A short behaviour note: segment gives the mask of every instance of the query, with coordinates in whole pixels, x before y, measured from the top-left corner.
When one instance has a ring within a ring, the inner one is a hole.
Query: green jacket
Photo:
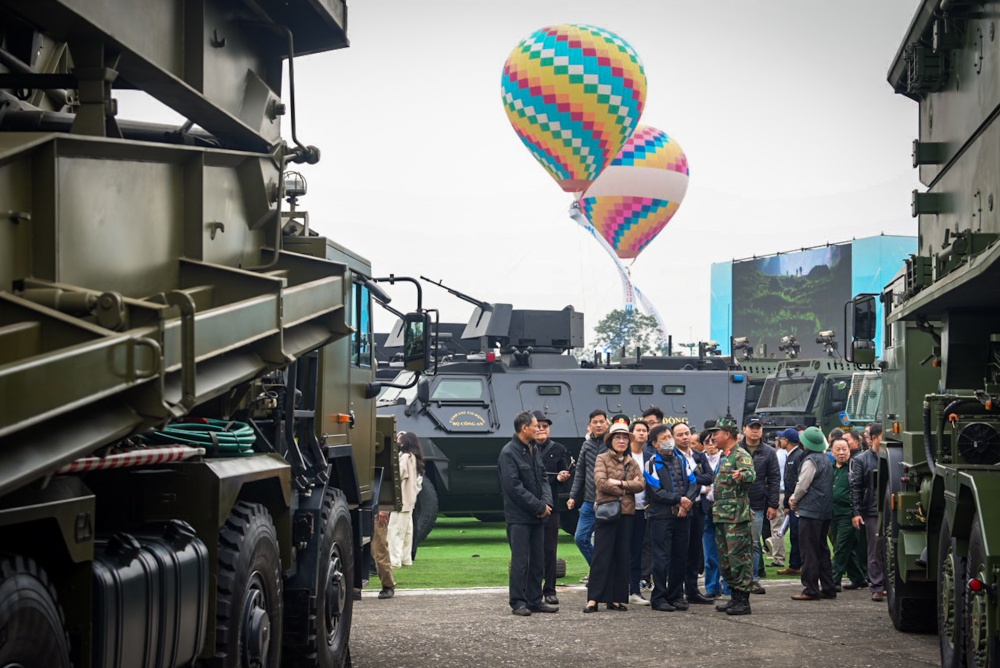
[[[833,467],[833,513],[834,517],[852,517],[851,497],[850,474],[850,467],[848,462],[838,468],[835,464]]]
[[[756,477],[756,472],[752,456],[737,444],[727,457],[723,456],[720,460],[719,470],[715,480],[713,518],[714,523],[736,523],[749,522],[752,518],[749,496],[749,491]],[[742,471],[742,480],[737,481],[732,477],[737,470]]]

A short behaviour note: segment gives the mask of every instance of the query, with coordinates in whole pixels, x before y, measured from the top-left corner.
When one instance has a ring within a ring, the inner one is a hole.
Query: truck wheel
[[[436,489],[432,481],[425,476],[413,510],[413,543],[414,549],[426,539],[431,532],[438,515],[439,505]]]
[[[500,523],[505,522],[505,517],[503,513],[479,513],[472,516],[483,523]]]
[[[966,572],[966,559],[957,553],[957,542],[952,535],[946,518],[942,525],[939,538],[937,594],[938,628],[942,668],[961,668],[964,664],[964,654],[966,639],[964,635]]]
[[[556,563],[556,579],[562,578],[566,576],[566,563],[565,559],[561,558],[557,558]]]
[[[898,566],[896,557],[897,541],[899,526],[891,505],[891,493],[887,489],[883,509],[883,524],[882,535],[883,541],[884,577],[885,589],[890,617],[896,629],[902,632],[929,632],[935,629],[937,618],[934,599],[907,597],[901,596],[896,587],[901,584],[897,577]]]
[[[328,487],[325,493],[321,516],[322,533],[319,551],[321,555],[314,608],[298,611],[294,616],[289,611],[288,616],[304,620],[308,629],[296,629],[295,642],[286,642],[284,649],[286,663],[301,668],[340,668],[349,664],[348,646],[353,614],[354,566],[353,537],[350,513],[344,493],[339,489]],[[299,641],[304,631],[307,639],[304,645]]]
[[[579,513],[577,509],[567,510],[561,510],[559,514],[560,528],[566,533],[570,535],[575,535]]]
[[[967,595],[964,608],[965,614],[965,635],[967,640],[966,651],[967,665],[979,668],[991,668],[997,665],[1000,654],[1000,639],[995,635],[989,635],[988,612],[993,604],[989,595],[985,591],[977,595]],[[973,520],[973,532],[969,543],[968,577],[980,579],[989,586],[996,584],[985,564],[986,553],[984,547],[984,541],[980,518],[977,513]]]
[[[282,613],[282,591],[281,566],[276,531],[268,511],[261,505],[239,500],[220,531],[216,626],[216,656],[224,668],[279,668],[281,655]]]
[[[17,666],[25,668],[70,668],[69,641],[64,625],[64,615],[57,601],[55,590],[48,581],[46,573],[33,560],[20,556],[0,556],[0,666]]]

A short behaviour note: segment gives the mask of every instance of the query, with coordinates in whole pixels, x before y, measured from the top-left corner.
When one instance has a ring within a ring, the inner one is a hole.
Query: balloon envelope
[[[506,59],[502,77],[502,91],[505,110],[514,130],[539,163],[547,170],[565,192],[579,192],[585,189],[611,161],[637,126],[646,98],[646,77],[638,56],[629,44],[613,33],[593,26],[561,24],[540,29],[520,42]]]
[[[622,259],[635,258],[669,222],[680,206],[687,189],[689,170],[686,156],[677,142],[660,130],[647,126],[639,126],[612,162],[580,198],[580,209],[598,232],[604,237]]]

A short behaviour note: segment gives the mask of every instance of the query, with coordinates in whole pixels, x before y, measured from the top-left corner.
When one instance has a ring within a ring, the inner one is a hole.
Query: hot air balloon
[[[617,35],[594,26],[561,24],[540,29],[518,43],[505,62],[502,78],[502,91],[505,110],[514,130],[539,163],[546,169],[564,191],[577,193],[585,190],[611,161],[636,127],[645,104],[646,79],[643,67],[634,49]]]
[[[679,208],[687,189],[689,172],[686,156],[679,145],[665,133],[653,127],[639,126],[604,172],[583,194],[579,202],[579,207],[585,217],[614,250],[620,259],[634,259],[668,223]]]

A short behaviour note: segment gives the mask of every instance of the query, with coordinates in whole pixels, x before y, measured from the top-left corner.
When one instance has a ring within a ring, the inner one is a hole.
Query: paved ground
[[[399,591],[393,600],[377,600],[377,589],[365,591],[363,601],[356,601],[351,643],[354,668],[400,668],[488,666],[592,666],[633,668],[643,666],[734,666],[737,662],[748,666],[831,668],[905,668],[939,665],[937,636],[902,634],[893,629],[885,604],[873,603],[865,590],[844,592],[835,600],[796,602],[788,598],[801,590],[795,581],[767,583],[767,594],[752,597],[753,615],[731,618],[709,606],[692,606],[688,612],[661,613],[644,606],[629,606],[628,612],[601,611],[595,614],[582,615],[586,595],[583,587],[560,587],[561,611],[556,614],[537,614],[524,618],[511,616],[504,589]]]

